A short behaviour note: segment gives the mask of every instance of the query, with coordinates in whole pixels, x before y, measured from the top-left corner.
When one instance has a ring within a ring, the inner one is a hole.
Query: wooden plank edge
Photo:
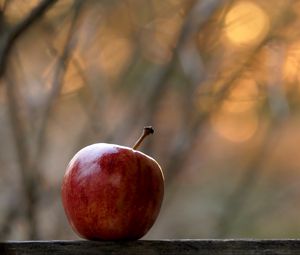
[[[62,254],[86,254],[90,255],[113,254],[146,254],[177,254],[226,255],[253,255],[257,254],[262,255],[266,254],[279,255],[300,255],[300,239],[267,239],[263,240],[253,239],[203,239],[199,240],[189,239],[183,240],[149,240],[127,241],[110,242],[104,241],[66,240],[32,241],[10,241],[0,242],[0,254],[6,255],[17,254]]]

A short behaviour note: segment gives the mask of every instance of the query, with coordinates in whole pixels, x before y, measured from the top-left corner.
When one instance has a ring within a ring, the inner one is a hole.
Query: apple
[[[152,158],[141,152],[136,150],[145,137],[153,132],[152,127],[145,127],[142,135],[132,148],[113,144],[101,143],[92,144],[84,148],[77,152],[68,165],[63,179],[61,195],[64,209],[69,222],[75,232],[85,239],[94,240],[135,240],[144,236],[153,225],[159,213],[163,198],[164,190],[164,178],[160,165]]]

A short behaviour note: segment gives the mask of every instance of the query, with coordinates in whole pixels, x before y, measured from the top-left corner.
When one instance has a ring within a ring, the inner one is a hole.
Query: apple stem
[[[144,138],[150,134],[153,134],[154,132],[154,128],[153,130],[152,126],[146,126],[145,128],[144,126],[143,132],[142,134],[132,148],[135,150],[137,149],[144,139]]]

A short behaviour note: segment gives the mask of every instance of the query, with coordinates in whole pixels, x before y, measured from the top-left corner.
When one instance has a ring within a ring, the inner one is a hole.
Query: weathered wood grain
[[[167,240],[147,241],[139,240],[141,241],[121,242],[87,241],[26,241],[18,242],[14,241],[0,242],[0,255],[13,255],[11,254],[25,255],[29,254],[36,255],[44,254],[45,255],[51,254],[64,255],[68,254],[76,255],[80,254],[93,255],[120,254],[125,255],[129,254],[134,255],[154,255],[161,254],[192,255],[196,254],[205,255],[300,255],[300,240]]]

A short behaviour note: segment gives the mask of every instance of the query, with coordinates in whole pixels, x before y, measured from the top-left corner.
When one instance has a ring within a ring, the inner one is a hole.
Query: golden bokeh
[[[237,113],[240,112],[245,112],[245,111],[253,109],[257,103],[259,99],[259,93],[256,81],[250,78],[245,78],[240,80],[237,84],[235,84],[230,92],[229,97],[223,102],[222,109],[227,112]]]
[[[254,3],[249,1],[243,1],[235,4],[230,10],[227,14],[225,18],[225,33],[228,40],[232,43],[236,45],[251,45],[257,43],[263,39],[269,29],[270,25],[270,21],[268,16],[264,10],[261,7]]]
[[[283,75],[283,79],[289,83],[298,82],[300,78],[300,43],[298,42],[293,45],[287,50],[285,59],[283,65],[283,71],[282,69]]]
[[[252,111],[233,113],[222,111],[222,112],[215,114],[211,117],[211,124],[213,128],[219,135],[232,142],[238,143],[246,141],[253,137],[258,127],[258,116]]]
[[[254,79],[248,78],[250,77],[246,77],[241,79],[234,83],[228,97],[223,102],[221,107],[218,112],[214,113],[211,118],[211,124],[214,130],[221,136],[230,141],[238,143],[246,141],[252,137],[255,133],[258,127],[258,116],[256,112],[256,107],[260,99],[259,92],[257,85]]]

